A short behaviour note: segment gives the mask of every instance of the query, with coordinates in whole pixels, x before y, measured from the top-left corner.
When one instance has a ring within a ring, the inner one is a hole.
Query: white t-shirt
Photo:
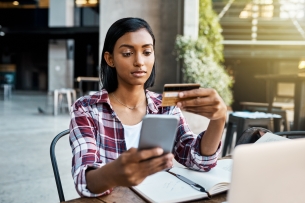
[[[141,122],[135,125],[129,126],[131,125],[125,125],[123,124],[124,129],[124,133],[125,139],[127,150],[131,148],[132,147],[138,148],[139,141],[140,137],[140,132],[142,125],[142,120]]]

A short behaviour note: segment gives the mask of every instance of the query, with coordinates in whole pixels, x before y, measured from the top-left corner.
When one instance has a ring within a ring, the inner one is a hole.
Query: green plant
[[[210,0],[200,0],[200,4],[199,35],[197,39],[193,39],[188,36],[177,36],[176,41],[175,48],[177,55],[177,60],[182,59],[183,63],[183,67],[182,69],[184,82],[197,83],[206,88],[214,88],[221,96],[227,105],[229,105],[233,102],[233,98],[231,88],[234,80],[228,74],[221,63],[223,62],[223,47],[222,42],[223,38],[221,34],[221,28],[216,13],[213,11]]]

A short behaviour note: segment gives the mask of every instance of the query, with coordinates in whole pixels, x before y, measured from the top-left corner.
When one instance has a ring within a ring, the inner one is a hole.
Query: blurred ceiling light
[[[78,5],[82,5],[87,3],[87,0],[77,0],[74,2]]]
[[[0,36],[5,36],[5,33],[1,31],[0,32]]]
[[[247,11],[242,11],[239,16],[239,18],[248,18],[250,15],[251,14]]]
[[[98,2],[98,0],[89,0],[89,2],[87,3],[92,4],[97,4]]]
[[[243,12],[242,10],[239,16],[239,18],[249,18],[252,14],[252,4],[250,3],[248,3],[243,10]]]
[[[258,13],[256,12],[254,13],[252,13],[252,18],[258,18]]]
[[[13,4],[14,5],[16,6],[20,4],[19,3],[18,1],[14,1]]]
[[[258,5],[253,5],[252,7],[252,11],[258,11],[259,9]]]
[[[305,60],[301,60],[299,63],[299,64],[298,68],[301,69],[305,69]]]
[[[296,18],[301,19],[299,18],[304,18],[304,11],[305,7],[304,0],[295,0],[289,1],[285,0],[281,0],[279,1],[280,5],[280,18]]]
[[[252,25],[257,25],[258,24],[258,20],[257,19],[253,19],[252,21]]]

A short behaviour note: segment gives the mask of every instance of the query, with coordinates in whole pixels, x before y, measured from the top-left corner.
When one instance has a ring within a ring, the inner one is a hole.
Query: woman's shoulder
[[[85,95],[77,99],[74,105],[79,106],[79,105],[85,107],[93,105],[99,103],[109,103],[109,98],[108,93],[105,89],[101,89],[103,90],[98,91],[93,94],[89,95]]]

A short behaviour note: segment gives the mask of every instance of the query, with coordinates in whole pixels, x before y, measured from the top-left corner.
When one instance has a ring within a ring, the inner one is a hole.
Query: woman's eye
[[[153,52],[150,51],[144,51],[144,55],[148,56]]]
[[[123,53],[121,54],[125,57],[129,57],[132,53],[133,52],[125,52],[127,53]]]

